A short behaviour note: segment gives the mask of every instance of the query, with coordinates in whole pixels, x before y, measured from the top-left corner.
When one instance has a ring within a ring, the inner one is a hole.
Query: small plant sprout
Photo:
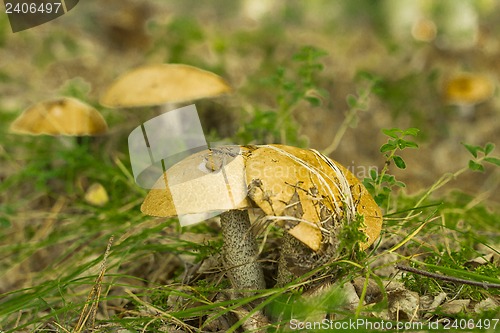
[[[175,109],[176,104],[206,98],[210,98],[229,93],[231,90],[230,86],[219,76],[213,73],[191,66],[183,64],[151,64],[136,68],[122,75],[111,84],[101,98],[100,103],[104,106],[112,108],[125,108],[153,106],[170,104],[170,109]]]
[[[341,142],[342,138],[348,129],[356,127],[358,122],[358,115],[359,111],[367,111],[371,94],[377,82],[377,78],[366,72],[361,72],[357,75],[359,79],[363,80],[363,84],[358,90],[356,95],[348,95],[346,99],[348,107],[345,118],[336,131],[333,139],[329,146],[322,150],[323,154],[328,156],[336,150]]]
[[[408,148],[418,148],[418,144],[413,141],[406,139],[407,136],[413,137],[417,136],[419,131],[417,128],[411,128],[404,130],[397,128],[381,130],[389,138],[387,142],[380,147],[380,152],[384,153],[386,160],[383,168],[380,173],[372,169],[370,172],[370,178],[365,178],[363,182],[367,189],[371,191],[377,204],[383,207],[388,207],[390,194],[393,187],[405,187],[404,183],[396,180],[396,178],[388,173],[390,164],[393,163],[398,169],[406,169],[406,164],[402,157],[396,154],[398,150],[402,150]]]
[[[265,145],[261,146],[221,147],[197,153],[179,162],[167,170],[147,196],[141,208],[143,213],[156,216],[180,216],[191,221],[202,220],[216,212],[221,214],[221,224],[224,241],[223,255],[227,272],[235,289],[261,289],[265,287],[261,268],[257,261],[256,243],[251,230],[251,225],[246,210],[257,207],[262,212],[256,221],[267,224],[272,223],[282,226],[287,232],[283,241],[282,258],[279,263],[278,284],[283,285],[300,275],[306,269],[311,269],[338,257],[339,242],[337,238],[344,225],[351,223],[360,215],[365,216],[358,227],[365,235],[359,247],[365,248],[374,242],[381,230],[382,213],[362,184],[346,169],[316,151],[280,145]]]
[[[445,82],[443,90],[444,99],[449,104],[458,106],[459,115],[462,117],[473,117],[474,113],[474,106],[489,99],[493,96],[495,87],[491,79],[482,75],[467,73],[462,73],[451,78]]]
[[[496,165],[496,166],[500,166],[500,158],[492,156],[491,155],[495,148],[495,145],[492,143],[488,143],[483,147],[475,145],[471,145],[463,143],[464,147],[470,152],[474,159],[469,160],[468,167],[470,170],[484,172],[484,167],[483,163],[485,162]]]
[[[274,105],[253,110],[252,118],[249,122],[245,123],[238,134],[245,143],[252,143],[256,142],[265,143],[280,143],[285,144],[300,145],[304,145],[304,138],[297,135],[299,124],[294,120],[293,113],[299,107],[301,102],[305,101],[312,107],[317,107],[321,105],[328,92],[317,86],[317,76],[323,69],[323,65],[319,60],[328,54],[324,51],[312,46],[304,46],[291,57],[297,67],[295,76],[290,68],[282,66],[278,67],[274,75],[264,81],[269,85],[278,89],[276,96]]]

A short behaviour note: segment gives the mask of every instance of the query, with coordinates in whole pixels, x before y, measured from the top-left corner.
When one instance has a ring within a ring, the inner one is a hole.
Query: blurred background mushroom
[[[181,64],[152,64],[142,66],[134,69],[124,74],[117,79],[107,88],[100,101],[102,105],[112,108],[126,108],[150,106],[164,105],[168,105],[168,109],[175,109],[180,103],[219,96],[227,93],[232,90],[229,86],[222,78],[215,74],[192,66]]]
[[[66,136],[74,136],[78,137],[85,136],[101,135],[106,133],[108,129],[106,122],[99,112],[91,106],[74,98],[62,97],[43,101],[29,107],[17,118],[10,124],[10,131],[19,134],[39,135]]]
[[[474,117],[474,111],[475,105],[486,101],[492,97],[494,92],[494,85],[491,79],[485,75],[469,73],[462,73],[455,75],[444,82],[443,93],[445,101],[449,104],[457,106],[459,115],[465,118],[470,118]]]
[[[224,79],[213,73],[193,66],[182,64],[147,64],[133,69],[123,74],[111,83],[101,95],[100,104],[109,108],[140,108],[150,110],[156,115],[179,108],[191,102],[212,99],[228,94],[232,89]],[[229,113],[219,108],[215,110],[209,110],[205,113],[201,112],[197,115],[206,125],[207,131],[222,127],[227,128],[230,121],[218,122],[211,119],[227,118]],[[152,117],[142,112],[134,115],[136,122],[145,122]]]

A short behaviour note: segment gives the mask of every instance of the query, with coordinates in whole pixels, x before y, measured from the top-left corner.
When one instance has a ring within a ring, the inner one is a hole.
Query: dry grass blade
[[[390,253],[395,251],[408,242],[416,236],[424,227],[426,225],[431,221],[435,220],[436,219],[440,217],[436,217],[432,219],[428,219],[425,221],[417,228],[400,242],[395,245],[390,249],[386,252],[389,252]]]
[[[90,318],[91,321],[91,327],[95,327],[95,319],[100,299],[102,287],[102,282],[105,274],[106,268],[106,263],[110,252],[111,246],[113,242],[114,236],[111,236],[108,243],[103,259],[101,263],[100,270],[99,274],[88,296],[85,304],[82,310],[77,324],[73,330],[73,333],[80,333],[87,323]]]

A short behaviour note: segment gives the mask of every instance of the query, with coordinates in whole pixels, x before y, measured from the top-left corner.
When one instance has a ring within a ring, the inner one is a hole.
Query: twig
[[[397,269],[417,274],[428,277],[451,282],[475,286],[482,287],[486,289],[490,288],[495,289],[500,289],[500,284],[483,282],[473,281],[444,275],[430,272],[422,270],[407,266],[399,265],[399,264],[395,266]]]

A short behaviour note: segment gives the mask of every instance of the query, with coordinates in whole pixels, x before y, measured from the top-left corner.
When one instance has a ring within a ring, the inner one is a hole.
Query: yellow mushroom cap
[[[228,93],[231,89],[227,83],[219,76],[215,74],[192,66],[181,64],[154,64],[143,66],[132,70],[126,73],[113,82],[102,97],[100,103],[105,106],[111,108],[132,107],[149,106],[190,101],[203,98],[212,97]]]
[[[97,135],[106,133],[108,128],[104,119],[98,111],[89,105],[74,98],[64,97],[44,101],[31,106],[24,111],[10,126],[10,132],[21,134],[40,135],[44,134],[51,135],[83,136],[92,135]]]
[[[460,74],[446,81],[444,87],[444,96],[446,101],[451,104],[463,104],[468,105],[480,103],[492,97],[494,90],[494,86],[491,80],[486,76],[463,73],[465,74]]]
[[[194,154],[182,160],[171,167],[163,174],[148,193],[141,207],[141,211],[145,214],[154,216],[165,217],[179,216],[187,220],[186,225],[204,220],[209,217],[231,209],[244,209],[252,207],[246,197],[246,189],[244,175],[244,160],[241,152],[244,148],[238,147],[236,156],[231,156],[225,161],[218,156],[225,157],[210,150],[205,150]]]
[[[215,165],[216,172],[206,167],[215,164],[210,158],[214,156],[212,151],[207,150],[194,154],[171,167],[148,194],[141,207],[142,212],[149,215],[168,217],[184,214],[203,214],[207,212],[220,212],[231,209],[247,209],[252,207],[252,202],[260,208],[271,221],[276,220],[277,224],[287,227],[288,232],[315,251],[320,249],[323,239],[321,229],[327,217],[326,212],[335,213],[344,212],[344,202],[350,202],[350,212],[364,215],[365,225],[363,229],[369,240],[361,247],[366,248],[374,242],[380,234],[382,223],[382,212],[361,182],[345,168],[315,151],[280,145],[255,146],[240,147],[240,153],[223,169],[225,173],[221,173]],[[284,225],[285,221],[297,222],[292,227]],[[169,184],[173,179],[177,184]]]

